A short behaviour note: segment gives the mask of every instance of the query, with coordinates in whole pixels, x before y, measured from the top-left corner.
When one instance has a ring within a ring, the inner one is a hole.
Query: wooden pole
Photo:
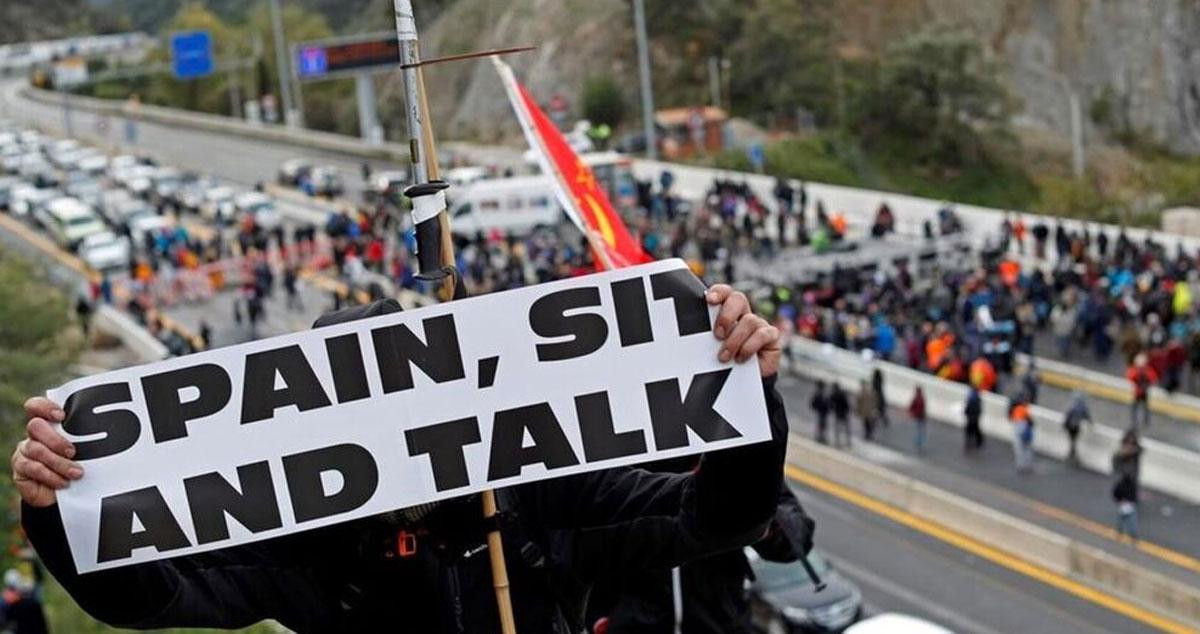
[[[410,129],[410,147],[414,150],[415,174],[429,181],[438,180],[440,173],[437,152],[424,84],[411,0],[394,0],[398,37],[401,47],[402,62],[408,66],[403,70],[407,88]],[[486,533],[495,595],[502,634],[517,634],[501,534],[497,525]],[[453,267],[455,263],[451,230],[447,211],[443,208],[437,217],[440,228],[440,260],[443,267]],[[485,520],[494,524],[498,511],[494,490],[482,491],[482,509]],[[451,301],[455,296],[457,277],[448,275],[440,281],[439,298],[443,301]],[[417,103],[410,103],[415,98]]]

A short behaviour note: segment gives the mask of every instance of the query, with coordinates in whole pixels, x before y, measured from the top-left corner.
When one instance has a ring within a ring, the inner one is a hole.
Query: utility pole
[[[280,97],[283,111],[283,119],[289,127],[296,124],[289,79],[290,67],[286,50],[281,12],[279,2],[281,0],[268,0],[269,9],[272,25],[275,48]]]
[[[1064,77],[1063,84],[1068,93],[1068,100],[1070,111],[1070,118],[1072,141],[1072,159],[1073,173],[1077,179],[1082,178],[1085,172],[1085,159],[1082,116],[1080,100],[1078,94]]]
[[[721,90],[719,66],[720,62],[717,56],[713,55],[708,58],[708,71],[709,79],[710,101],[712,106],[720,108],[721,104]]]
[[[647,158],[657,160],[657,143],[654,124],[654,109],[650,71],[649,56],[644,7],[644,0],[633,0],[634,17],[638,52],[638,57],[644,132]]]

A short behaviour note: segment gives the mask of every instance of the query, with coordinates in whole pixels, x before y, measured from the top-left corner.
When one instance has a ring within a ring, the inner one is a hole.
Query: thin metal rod
[[[400,66],[401,69],[426,66],[446,62],[464,60],[536,50],[538,46],[523,46],[460,54],[422,60],[412,63],[405,63]]]

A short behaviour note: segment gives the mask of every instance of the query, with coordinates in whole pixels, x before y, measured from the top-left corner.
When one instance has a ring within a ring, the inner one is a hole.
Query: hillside
[[[92,11],[85,0],[0,0],[0,44],[61,38],[84,34],[114,31],[120,26],[118,21]]]
[[[1017,120],[1068,135],[1067,85],[1080,97],[1088,137],[1141,137],[1183,153],[1200,154],[1200,0],[1160,0],[1153,2],[1112,2],[1105,0],[837,0],[817,4],[802,0],[695,0],[685,9],[649,4],[656,100],[660,106],[693,104],[707,94],[705,65],[710,54],[733,58],[733,111],[752,118],[762,113],[737,110],[770,85],[736,82],[740,70],[769,63],[746,49],[761,30],[780,20],[793,20],[799,43],[805,26],[831,24],[827,44],[848,58],[881,55],[894,40],[935,24],[971,32],[1001,69],[1017,102]],[[539,44],[539,51],[511,59],[519,73],[541,97],[561,93],[576,101],[584,76],[606,71],[624,82],[628,98],[636,98],[631,15],[626,0],[455,0],[423,32],[427,53],[446,53],[513,44]],[[441,129],[454,136],[495,138],[501,91],[490,69],[484,63],[440,67],[428,73]],[[813,87],[828,94],[832,87],[818,83]]]

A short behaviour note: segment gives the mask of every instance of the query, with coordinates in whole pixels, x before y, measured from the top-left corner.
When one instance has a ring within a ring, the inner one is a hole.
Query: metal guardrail
[[[813,379],[829,381],[837,380],[849,392],[858,393],[860,381],[869,381],[873,370],[879,367],[885,374],[885,400],[894,407],[906,407],[916,387],[920,386],[925,393],[928,414],[931,419],[959,427],[965,426],[963,407],[968,391],[967,385],[945,380],[892,363],[866,360],[859,354],[803,338],[797,338],[790,344],[798,362],[795,366],[799,373]],[[1142,438],[1141,483],[1147,487],[1200,505],[1200,454],[1175,447],[1151,438]],[[1078,438],[1077,453],[1081,466],[1105,475],[1111,472],[1111,455],[1119,444],[1122,433],[1119,429],[1098,424],[1085,428]],[[1062,426],[1063,413],[1035,405],[1030,409],[1035,423],[1034,448],[1038,453],[1061,460],[1066,459],[1070,442]],[[1011,442],[1015,436],[1007,415],[1008,399],[1000,395],[984,392],[981,430],[988,436]]]

